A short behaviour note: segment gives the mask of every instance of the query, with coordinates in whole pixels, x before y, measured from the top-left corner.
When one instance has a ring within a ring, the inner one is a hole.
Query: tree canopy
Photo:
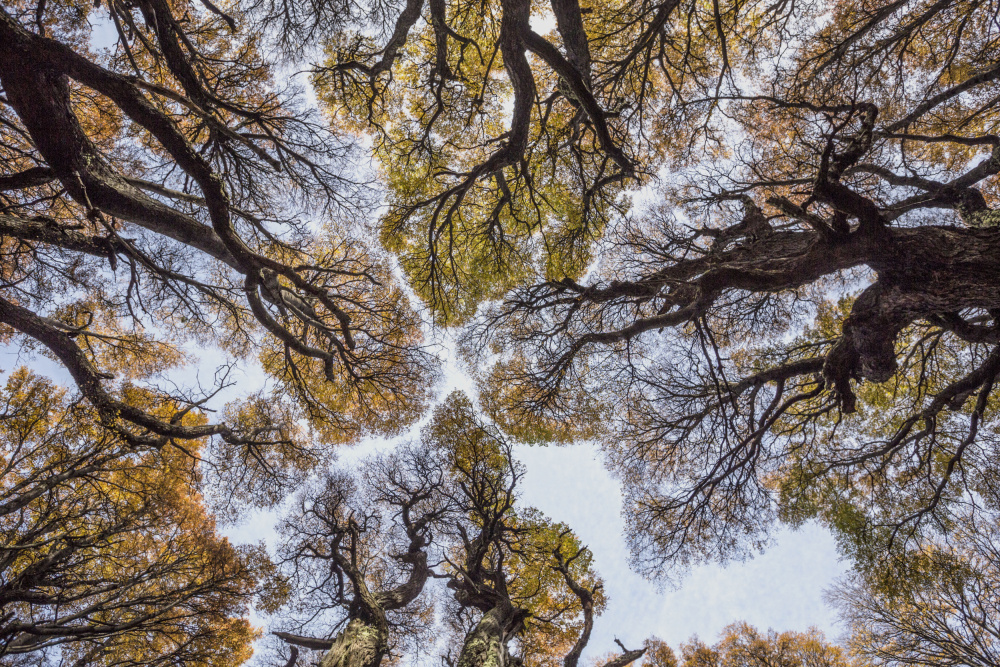
[[[765,546],[775,526],[818,521],[833,532],[855,575],[830,594],[852,629],[847,655],[815,634],[774,633],[734,624],[714,647],[693,641],[680,649],[683,665],[996,664],[1000,333],[1000,59],[999,5],[994,0],[608,0],[417,0],[361,2],[346,0],[4,0],[0,16],[0,344],[33,362],[47,357],[62,377],[6,367],[0,440],[0,655],[65,664],[239,664],[259,637],[247,610],[271,614],[267,645],[294,666],[303,650],[325,667],[374,667],[407,656],[435,655],[451,667],[578,664],[606,599],[591,553],[571,529],[520,503],[515,443],[598,442],[625,495],[625,535],[637,570],[652,578],[680,576],[693,562],[744,557]],[[234,548],[216,526],[263,509],[279,517],[275,544]],[[454,339],[477,395],[446,394],[436,342]],[[371,436],[399,437],[420,425],[420,437],[349,466],[336,463],[336,449]],[[652,638],[641,647],[618,646],[600,665],[679,664],[669,647]],[[268,379],[250,391],[238,377],[249,367]]]
[[[435,364],[423,348],[419,321],[382,255],[337,219],[359,217],[366,203],[367,182],[344,172],[351,145],[330,133],[316,114],[301,104],[299,91],[278,77],[261,28],[238,31],[235,23],[256,24],[273,18],[266,10],[230,8],[237,18],[213,5],[173,5],[165,1],[156,4],[110,3],[100,20],[111,22],[119,36],[112,51],[96,49],[90,39],[98,8],[84,3],[50,6],[6,2],[0,17],[3,100],[0,145],[5,172],[0,185],[5,246],[3,324],[58,360],[106,421],[135,441],[215,436],[261,460],[271,451],[292,450],[294,417],[306,417],[328,442],[348,442],[364,431],[394,432],[420,414]],[[179,412],[157,417],[129,401],[118,384],[155,359],[159,370],[184,362],[184,343],[216,347],[230,360],[254,359],[276,380],[268,402],[294,404],[295,415],[279,408],[262,412],[252,399],[227,411],[223,419],[194,427],[177,423],[183,409],[196,409],[212,392],[175,391],[166,382],[154,385],[163,402],[178,401]]]
[[[744,13],[744,22],[761,29],[758,40],[738,41],[721,22],[718,43],[752,45],[752,59],[731,57],[714,93],[677,100],[673,139],[682,141],[650,204],[625,216],[603,240],[603,255],[582,282],[570,275],[527,283],[485,306],[483,318],[467,335],[472,353],[499,360],[480,382],[499,423],[528,439],[600,437],[628,489],[630,530],[639,566],[653,573],[707,554],[726,557],[761,544],[777,515],[796,520],[810,502],[840,499],[889,541],[918,534],[947,504],[993,472],[979,463],[995,458],[996,247],[999,231],[993,224],[998,162],[995,93],[993,4],[931,3],[775,4],[783,15]]]
[[[75,665],[237,665],[248,659],[256,632],[246,618],[247,609],[271,565],[262,549],[236,549],[219,534],[198,493],[199,476],[187,452],[176,448],[140,450],[101,425],[96,411],[80,399],[72,400],[46,380],[22,370],[12,374],[2,392],[3,413],[0,422],[0,573],[0,657],[6,662],[30,654]]]
[[[436,409],[419,442],[369,461],[360,480],[345,471],[329,472],[297,495],[294,511],[283,520],[279,563],[297,596],[292,606],[301,620],[274,635],[293,646],[326,651],[321,666],[376,667],[388,653],[419,650],[433,627],[429,614],[437,604],[450,610],[443,661],[461,667],[516,664],[512,658],[529,665],[576,667],[604,603],[601,578],[593,571],[590,553],[565,525],[555,523],[533,508],[519,507],[516,498],[523,467],[513,458],[511,445],[494,426],[479,421],[467,396],[456,392]],[[624,667],[642,656],[646,649],[625,650],[607,661],[609,667]],[[444,585],[431,591],[430,580],[440,580]]]

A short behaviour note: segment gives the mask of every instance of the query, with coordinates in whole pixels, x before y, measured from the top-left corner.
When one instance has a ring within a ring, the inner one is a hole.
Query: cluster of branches
[[[154,597],[112,609],[74,573],[127,556],[125,533],[157,540],[177,501],[158,505],[159,489],[83,492],[149,482],[126,471],[208,463],[222,503],[273,504],[324,457],[305,442],[303,423],[324,443],[348,442],[364,431],[396,432],[419,417],[431,393],[435,365],[422,344],[421,323],[385,257],[342,219],[368,214],[366,185],[346,176],[353,150],[335,131],[370,132],[392,204],[380,224],[381,240],[442,324],[470,321],[463,349],[476,359],[484,404],[507,434],[530,441],[598,437],[626,489],[628,532],[639,568],[652,575],[705,556],[729,557],[763,544],[775,519],[826,522],[868,580],[849,604],[878,661],[991,661],[987,652],[937,650],[934,627],[976,643],[996,617],[988,531],[976,517],[997,507],[996,381],[1000,372],[1000,269],[997,1],[991,0],[724,2],[484,2],[407,0],[405,4],[247,0],[220,7],[212,2],[12,0],[0,11],[0,336],[56,359],[76,382],[86,437],[49,425],[57,458],[28,436],[10,435],[1,581],[18,581],[0,617],[3,651],[24,652],[87,638],[93,657],[161,617],[158,606],[198,618],[203,592],[222,587],[212,623],[221,624],[253,584],[222,566],[208,586],[146,587],[148,572],[191,572],[194,565],[170,559],[121,568],[112,590]],[[441,579],[458,647],[445,658],[459,666],[553,660],[576,665],[601,602],[587,552],[570,533],[513,504],[519,470],[505,441],[456,398],[438,413],[422,444],[371,463],[363,475],[328,475],[298,498],[299,512],[284,526],[280,565],[304,621],[281,636],[293,646],[322,650],[325,665],[378,665],[403,637],[418,637],[431,613],[423,591]],[[205,407],[229,381],[199,393],[175,388],[165,375],[188,361],[183,347],[192,341],[260,362],[275,385],[210,417]],[[313,79],[327,118],[308,110],[277,72],[300,47],[325,48]],[[645,182],[667,164],[656,204],[625,215],[624,189]],[[99,14],[118,35],[112,49],[95,52],[89,20]],[[193,563],[225,551],[206,524]],[[986,622],[931,624],[935,610],[954,608]],[[904,593],[884,587],[879,571],[913,583]],[[555,18],[551,35],[532,26],[532,14]],[[627,650],[611,662],[621,667],[641,655]]]
[[[783,55],[770,60],[764,40],[741,81],[681,106],[703,109],[702,123],[674,128],[683,137],[713,136],[719,144],[699,142],[682,153],[689,166],[662,184],[661,201],[622,220],[604,242],[605,251],[586,281],[559,275],[513,290],[499,303],[490,304],[467,338],[471,352],[500,359],[480,382],[499,424],[527,439],[599,437],[626,485],[629,534],[639,567],[655,575],[705,555],[726,558],[762,545],[778,516],[796,523],[817,516],[845,535],[852,556],[890,556],[901,543],[915,549],[933,534],[947,531],[946,506],[994,482],[996,381],[1000,367],[999,227],[996,210],[1000,149],[997,138],[996,3],[918,2],[894,3],[820,3],[791,10],[799,19],[822,7],[830,18],[809,27],[793,22],[767,28]]]
[[[999,171],[996,2],[915,1],[888,3],[823,2],[725,5],[551,2],[545,6],[411,2],[395,13],[378,13],[382,34],[365,15],[335,30],[314,82],[337,121],[374,132],[377,157],[391,170],[392,211],[382,219],[383,242],[398,253],[413,284],[444,322],[464,322],[487,303],[465,340],[476,361],[500,358],[480,384],[498,424],[527,440],[600,436],[629,496],[629,532],[638,565],[653,575],[709,554],[725,558],[762,545],[777,515],[794,523],[818,516],[843,534],[851,554],[867,564],[946,531],[947,504],[991,480],[995,441],[993,426],[1000,320],[996,175]],[[676,169],[659,189],[663,202],[619,219],[601,246],[596,240],[614,214],[617,191],[666,162]],[[554,18],[555,31],[543,36],[527,20],[533,10]],[[512,105],[503,125],[494,122],[503,102]]]
[[[13,374],[5,389],[0,424],[0,460],[4,461],[0,500],[0,657],[77,665],[235,664],[249,658],[255,633],[244,617],[251,600],[278,619],[276,635],[295,666],[308,650],[322,666],[377,667],[390,658],[426,659],[437,650],[446,665],[578,665],[606,599],[589,554],[568,528],[516,503],[522,470],[497,427],[483,423],[464,394],[453,394],[437,409],[420,442],[360,463],[355,472],[328,471],[303,488],[281,523],[276,567],[260,549],[235,549],[218,536],[197,492],[198,477],[187,452],[173,446],[140,450],[105,427],[89,404],[22,370]],[[930,664],[993,665],[997,592],[995,515],[968,503],[950,538],[909,557],[907,572],[874,570],[838,588],[834,597],[852,626],[852,651],[865,662],[892,666]],[[815,633],[762,633],[737,623],[711,648],[695,638],[680,647],[682,667],[847,667],[847,654]],[[641,658],[654,667],[677,667],[679,662],[667,644],[652,637],[641,647],[597,660],[606,667],[625,667]],[[997,507],[994,488],[985,501]]]
[[[388,172],[392,207],[380,222],[386,244],[399,254],[412,284],[444,323],[464,323],[483,299],[500,296],[535,268],[539,252],[553,277],[579,277],[593,257],[591,243],[602,234],[610,217],[626,208],[621,192],[642,182],[683,143],[674,126],[705,115],[687,104],[719,90],[737,63],[748,56],[734,45],[767,40],[765,29],[792,21],[793,8],[786,3],[741,2],[704,4],[677,0],[598,3],[561,0],[535,4],[522,0],[487,2],[411,0],[392,12],[382,8],[354,16],[327,39],[327,60],[313,71],[322,100],[341,123],[366,129],[375,138],[376,154]],[[554,18],[554,31],[544,35],[531,16]]]
[[[353,152],[350,143],[333,136],[314,112],[301,103],[293,85],[275,81],[280,54],[265,29],[286,6],[257,4],[246,7],[166,3],[36,4],[17,1],[0,7],[0,232],[3,236],[0,317],[7,341],[41,349],[60,363],[108,426],[137,446],[159,446],[168,441],[215,437],[241,453],[232,455],[267,473],[269,451],[297,452],[295,418],[311,418],[331,442],[350,440],[366,430],[392,432],[419,415],[435,370],[422,344],[419,319],[391,274],[387,260],[336,219],[365,212],[367,184],[345,174]],[[181,346],[190,341],[216,346],[232,359],[263,363],[276,385],[268,400],[290,404],[289,419],[265,419],[251,406],[232,407],[222,420],[186,424],[184,414],[199,411],[227,382],[203,392],[182,391],[136,368],[162,372],[185,361]],[[174,412],[157,415],[128,399],[127,383],[139,376]],[[119,37],[110,51],[94,51],[89,24],[97,19],[113,25]]]
[[[533,509],[516,507],[517,486],[523,472],[499,431],[479,420],[465,395],[456,392],[437,409],[420,442],[361,464],[362,474],[327,472],[297,495],[295,509],[282,521],[278,564],[295,593],[285,622],[289,629],[273,633],[291,647],[293,665],[301,648],[322,651],[321,666],[377,667],[388,655],[426,655],[441,649],[443,662],[454,667],[531,664],[577,666],[603,602],[600,580],[592,570],[589,549],[580,545],[568,527],[550,522]],[[608,667],[624,667],[643,656],[645,649],[623,650],[607,662]],[[441,609],[445,631],[430,612]]]
[[[2,394],[0,413],[0,659],[4,664],[127,665],[209,664],[225,653],[238,662],[249,658],[255,630],[245,618],[267,561],[254,549],[236,549],[215,532],[215,524],[197,494],[198,478],[187,453],[173,447],[139,450],[100,424],[100,414],[80,399],[73,400],[47,381],[22,370],[13,373]]]
[[[982,502],[956,502],[948,518],[955,528],[933,540],[926,540],[922,552],[907,554],[905,576],[899,577],[899,569],[878,571],[872,568],[863,578],[842,581],[830,593],[829,598],[839,609],[850,630],[850,648],[855,655],[874,664],[895,667],[930,664],[984,666],[998,664],[996,619],[1000,616],[1000,571],[997,567],[1000,545],[997,535],[997,489],[982,489]]]

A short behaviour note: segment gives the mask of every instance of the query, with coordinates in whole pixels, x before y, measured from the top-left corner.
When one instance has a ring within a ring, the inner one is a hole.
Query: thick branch
[[[0,176],[0,192],[4,191],[24,189],[43,185],[48,183],[55,179],[55,175],[52,170],[46,167],[34,167],[18,173]]]
[[[322,639],[292,634],[292,633],[276,631],[271,633],[289,644],[313,650],[329,650],[334,644],[334,640],[328,639]]]

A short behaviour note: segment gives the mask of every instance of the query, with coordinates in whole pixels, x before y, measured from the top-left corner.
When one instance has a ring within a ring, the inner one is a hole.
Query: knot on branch
[[[1000,226],[1000,211],[991,210],[980,190],[974,187],[969,187],[962,190],[958,195],[955,207],[963,222],[970,227],[983,228]]]
[[[845,413],[855,412],[856,397],[850,386],[850,380],[867,380],[877,383],[888,381],[895,375],[898,367],[895,354],[895,340],[905,323],[892,316],[890,307],[893,295],[890,290],[877,283],[864,291],[854,304],[850,315],[843,324],[841,339],[828,354],[824,365],[823,374],[827,387],[835,392]]]
[[[714,234],[714,240],[711,248],[712,252],[721,251],[733,239],[744,238],[750,243],[771,236],[774,232],[767,218],[762,211],[749,196],[741,197],[744,209],[744,214],[742,220],[736,224],[721,230]]]

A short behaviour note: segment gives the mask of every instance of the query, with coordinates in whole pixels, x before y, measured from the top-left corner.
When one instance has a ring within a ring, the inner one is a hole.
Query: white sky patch
[[[92,30],[90,39],[92,48],[96,50],[109,49],[114,49],[119,37],[117,30],[109,14],[105,11],[100,9],[90,14],[89,18]]]
[[[519,447],[515,454],[528,470],[521,486],[521,504],[537,507],[552,519],[567,523],[593,552],[595,568],[604,579],[609,602],[605,613],[595,621],[594,632],[585,656],[595,657],[615,648],[614,639],[619,638],[630,648],[638,647],[649,635],[656,635],[675,648],[695,634],[712,644],[724,626],[741,619],[763,629],[804,631],[815,625],[833,639],[841,633],[834,610],[824,603],[823,592],[848,566],[839,560],[833,537],[820,526],[808,525],[795,532],[786,528],[776,530],[772,546],[763,554],[747,561],[723,566],[714,563],[693,567],[676,589],[660,589],[628,568],[628,549],[623,537],[622,496],[619,483],[608,474],[594,445],[582,444],[562,447]]]

